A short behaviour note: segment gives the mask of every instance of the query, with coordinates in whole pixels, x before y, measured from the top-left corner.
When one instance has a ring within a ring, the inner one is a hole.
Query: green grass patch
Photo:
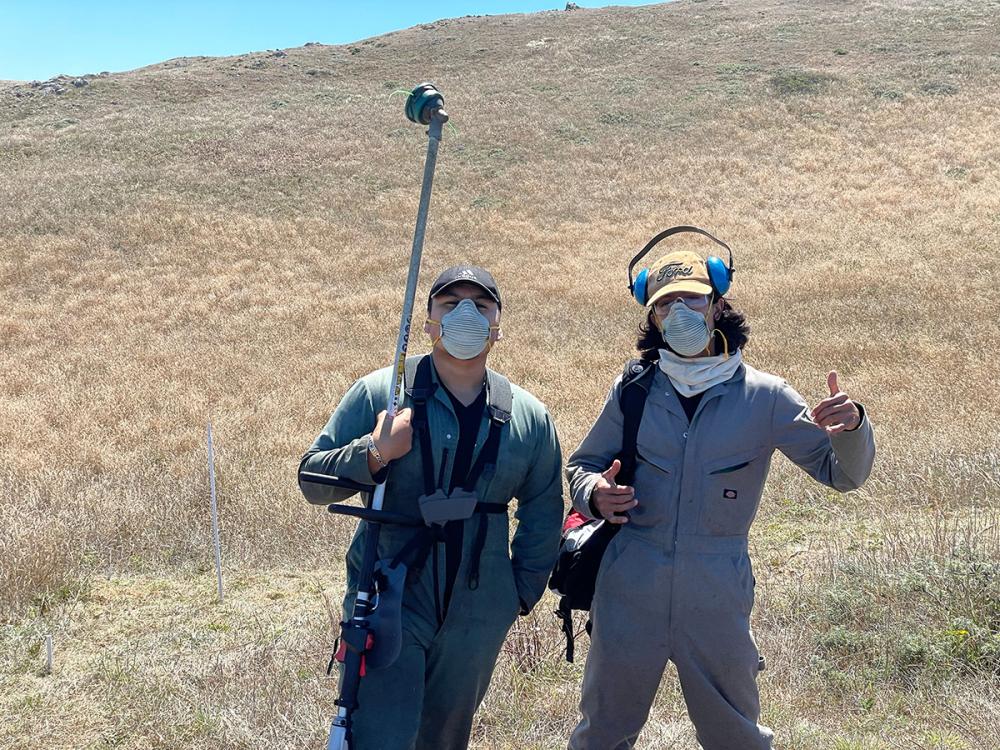
[[[810,609],[818,667],[833,684],[874,678],[883,681],[944,683],[958,673],[985,673],[1000,676],[1000,562],[970,554],[941,560],[927,559],[883,567],[852,560],[838,564],[831,579],[817,586]]]
[[[814,95],[825,92],[835,80],[832,75],[816,71],[801,69],[785,69],[772,74],[768,82],[771,89],[775,94],[782,97]]]
[[[504,201],[494,196],[480,195],[473,199],[470,203],[471,207],[479,209],[494,209],[502,207],[505,203]]]
[[[873,96],[878,99],[882,99],[890,101],[901,101],[905,96],[904,92],[898,88],[886,85],[877,85],[872,87],[871,91]]]
[[[716,66],[716,74],[719,78],[726,79],[736,77],[742,77],[750,74],[762,72],[762,67],[754,63],[744,62],[739,63],[724,63]]]
[[[920,87],[920,91],[925,94],[932,96],[953,96],[959,92],[959,87],[953,83],[941,81],[932,81],[924,83]]]
[[[559,139],[578,145],[583,145],[591,142],[590,137],[575,125],[569,124],[561,124],[556,128],[555,133]]]
[[[60,606],[75,601],[86,601],[91,591],[91,583],[85,579],[76,579],[65,583],[54,588],[38,594],[33,598],[32,603],[39,617],[44,617]]]
[[[603,124],[615,126],[628,125],[635,121],[635,116],[626,112],[616,111],[603,113],[598,117],[598,121]]]

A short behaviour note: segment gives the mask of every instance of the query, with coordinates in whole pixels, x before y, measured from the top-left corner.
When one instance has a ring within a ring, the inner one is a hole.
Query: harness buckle
[[[427,526],[436,525],[442,526],[448,521],[469,519],[474,513],[479,499],[475,493],[459,487],[454,489],[450,495],[442,489],[437,489],[433,494],[420,496],[418,501],[421,514]]]

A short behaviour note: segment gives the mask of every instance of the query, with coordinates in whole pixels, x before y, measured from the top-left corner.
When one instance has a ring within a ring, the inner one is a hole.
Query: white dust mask
[[[671,306],[668,314],[661,323],[661,331],[663,338],[673,351],[680,355],[689,357],[699,354],[708,346],[711,334],[705,315],[690,308],[681,299]]]
[[[440,319],[440,339],[447,353],[458,359],[467,360],[475,358],[487,348],[492,327],[488,319],[480,313],[472,299],[464,299]],[[438,322],[431,320],[432,324]]]

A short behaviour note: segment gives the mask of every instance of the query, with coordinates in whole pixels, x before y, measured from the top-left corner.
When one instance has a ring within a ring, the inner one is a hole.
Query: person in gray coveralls
[[[782,378],[759,371],[742,361],[742,348],[750,333],[744,316],[732,307],[699,254],[674,251],[639,275],[635,296],[648,307],[638,346],[646,362],[656,362],[637,438],[637,465],[632,486],[616,485],[624,421],[619,403],[621,376],[614,383],[596,423],[566,464],[573,505],[584,514],[622,524],[602,559],[592,606],[592,640],[582,688],[581,720],[569,740],[570,750],[618,750],[635,747],[668,660],[675,663],[683,693],[700,745],[706,750],[763,750],[772,746],[772,732],[761,724],[757,674],[764,667],[749,626],[755,586],[746,542],[775,450],[779,450],[819,482],[842,492],[858,488],[870,474],[875,452],[872,427],[863,407],[840,390],[836,371],[828,374],[829,395],[812,408]]]

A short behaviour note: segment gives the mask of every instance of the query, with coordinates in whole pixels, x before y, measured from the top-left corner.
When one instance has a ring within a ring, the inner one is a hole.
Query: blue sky
[[[331,44],[341,44],[435,20],[473,14],[521,13],[565,8],[565,0],[472,0],[351,2],[308,0],[113,0],[0,0],[0,80],[45,80],[58,74],[81,75],[87,73],[129,70],[175,57],[200,55],[223,56],[258,50],[299,46],[310,41]],[[583,8],[611,5],[644,5],[650,2],[623,0],[612,2],[577,0]]]

